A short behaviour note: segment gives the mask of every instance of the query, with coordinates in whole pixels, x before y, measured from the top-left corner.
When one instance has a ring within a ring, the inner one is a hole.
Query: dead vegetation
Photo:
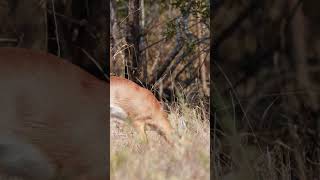
[[[209,179],[210,175],[210,129],[208,119],[203,119],[202,107],[191,107],[186,103],[180,102],[170,106],[169,119],[174,128],[181,137],[179,141],[180,146],[172,147],[165,142],[155,131],[146,131],[149,138],[149,144],[144,144],[139,142],[136,132],[129,123],[112,121],[111,126],[111,147],[110,151],[111,163],[111,179],[138,180],[145,179],[160,180],[164,179],[175,180],[181,179],[192,180],[197,179],[202,180]]]

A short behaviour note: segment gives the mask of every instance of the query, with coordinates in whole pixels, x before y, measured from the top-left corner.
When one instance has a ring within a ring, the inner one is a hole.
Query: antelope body
[[[108,158],[107,135],[108,131],[106,127],[109,88],[105,82],[99,80],[77,67],[55,56],[30,50],[15,48],[0,48],[0,179],[15,177],[23,179],[42,180],[57,179],[86,180],[106,180],[109,167],[107,166]]]
[[[163,111],[162,106],[153,94],[148,90],[142,87],[131,81],[121,77],[111,76],[110,81],[110,112],[111,118],[115,118],[123,120],[131,120],[132,124],[138,131],[140,135],[143,140],[147,141],[147,137],[145,131],[146,124],[156,128],[170,144],[174,143],[171,140],[173,134],[173,130],[167,118],[167,113]]]

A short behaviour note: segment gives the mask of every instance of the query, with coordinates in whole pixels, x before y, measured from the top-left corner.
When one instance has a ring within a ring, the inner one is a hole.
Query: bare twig
[[[55,26],[55,32],[57,44],[57,54],[60,58],[61,55],[60,44],[59,40],[60,42],[59,38],[58,27],[57,22],[55,9],[54,0],[52,0],[52,8],[54,20]]]
[[[0,38],[0,42],[11,43],[17,43],[18,41],[18,39],[14,38]]]
[[[66,16],[66,15],[61,14],[57,12],[53,12],[53,11],[48,9],[48,13],[54,15],[54,13],[56,17],[61,19],[62,20],[67,21],[67,22],[81,26],[85,26],[88,25],[88,21],[84,19],[80,20],[75,19],[71,17]]]
[[[80,48],[85,55],[93,62],[102,73],[107,80],[109,80],[109,78],[106,73],[105,74],[102,68],[99,64],[86,50],[82,48]]]

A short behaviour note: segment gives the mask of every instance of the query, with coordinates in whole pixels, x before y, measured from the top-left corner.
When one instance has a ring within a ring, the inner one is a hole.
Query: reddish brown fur
[[[110,103],[116,105],[120,107],[127,113],[129,118],[131,119],[134,126],[136,127],[143,139],[147,140],[145,132],[145,126],[150,125],[157,128],[167,140],[171,143],[170,140],[173,130],[167,118],[167,113],[162,110],[162,106],[153,94],[148,90],[142,87],[131,81],[124,78],[112,76],[110,80]]]
[[[15,175],[16,174],[34,179],[48,179],[53,175],[40,175],[39,169],[30,170],[25,172],[24,169],[19,169],[23,164],[14,163],[10,166],[6,167],[7,163],[6,159],[17,156],[16,151],[19,155],[28,154],[33,156],[25,157],[47,168],[48,172],[52,170],[54,176],[63,176],[67,179],[99,180],[103,180],[107,178],[107,153],[106,123],[108,102],[107,97],[108,92],[107,83],[100,81],[94,77],[77,67],[55,56],[30,50],[15,48],[0,48],[0,151],[0,177],[10,174]],[[9,172],[12,165],[16,168]],[[14,143],[10,146],[4,142]],[[1,154],[7,152],[8,154]]]

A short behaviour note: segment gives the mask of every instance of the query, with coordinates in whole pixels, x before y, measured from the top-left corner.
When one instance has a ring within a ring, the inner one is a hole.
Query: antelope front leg
[[[140,139],[142,142],[148,144],[148,140],[145,129],[145,122],[141,121],[134,121],[133,124],[134,128],[138,131]]]

